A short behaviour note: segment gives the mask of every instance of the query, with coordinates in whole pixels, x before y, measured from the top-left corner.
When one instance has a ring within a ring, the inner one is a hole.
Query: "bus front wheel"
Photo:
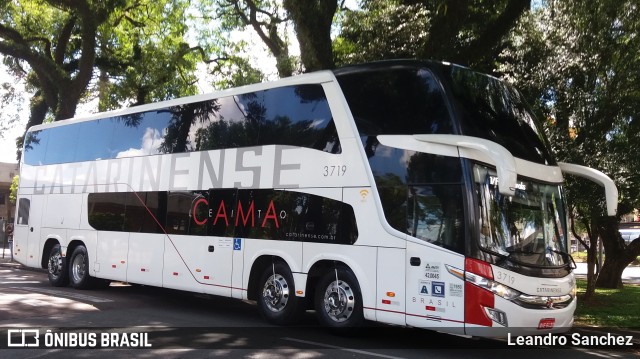
[[[48,261],[48,278],[51,285],[55,287],[63,287],[67,285],[69,281],[68,271],[65,258],[62,255],[61,251],[61,247],[59,244],[55,244],[51,250]]]
[[[344,268],[337,268],[328,271],[318,283],[315,295],[315,303],[316,311],[320,324],[324,326],[338,331],[361,326],[364,320],[362,298],[358,283],[355,276],[351,271]]]
[[[301,298],[296,297],[293,277],[290,269],[284,262],[274,262],[266,268],[261,277],[257,305],[260,313],[263,318],[272,324],[281,325],[291,324],[297,321],[300,317],[304,308]]]
[[[89,272],[89,262],[86,247],[80,245],[74,249],[69,262],[69,279],[72,287],[76,289],[87,289],[91,287],[93,282]]]

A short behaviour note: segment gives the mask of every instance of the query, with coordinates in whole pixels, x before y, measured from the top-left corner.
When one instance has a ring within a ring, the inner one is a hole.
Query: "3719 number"
[[[323,169],[323,176],[325,177],[340,176],[344,176],[348,167],[345,165],[336,165],[334,166],[324,166]]]

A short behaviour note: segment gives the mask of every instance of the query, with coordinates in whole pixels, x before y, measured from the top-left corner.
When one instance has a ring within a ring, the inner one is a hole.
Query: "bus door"
[[[454,183],[428,183],[408,186],[407,207],[407,246],[405,262],[406,274],[406,321],[408,325],[427,328],[450,327],[459,327],[462,335],[464,328],[464,283],[463,279],[464,259],[464,241],[465,237],[462,192],[462,185]]]
[[[237,213],[238,191],[234,189],[211,189],[209,193],[209,200],[208,235],[199,250],[203,271],[204,292],[208,294],[219,295],[230,297],[232,286],[231,278],[232,278],[234,254],[242,248],[242,244],[239,240],[234,238],[234,230]]]
[[[47,196],[42,196],[35,195],[31,197],[28,224],[28,245],[26,259],[26,266],[41,267],[41,252],[40,239],[42,215],[46,204]]]
[[[28,243],[29,233],[31,196],[21,196],[18,200],[18,205],[13,237],[13,258],[17,261],[23,264],[27,264]]]
[[[129,239],[130,233],[124,231],[124,227],[127,199],[127,194],[123,193],[90,193],[86,195],[88,225],[92,228],[96,229],[96,247],[94,264],[92,269],[96,271],[95,275],[100,278],[118,281],[127,281],[128,255]],[[71,252],[66,254],[70,256]]]
[[[407,278],[406,287],[406,325],[425,328],[460,327],[460,334],[464,334],[464,283],[462,279],[464,264],[464,257],[438,248],[434,248],[424,243],[415,242],[410,239],[407,244],[406,261]]]

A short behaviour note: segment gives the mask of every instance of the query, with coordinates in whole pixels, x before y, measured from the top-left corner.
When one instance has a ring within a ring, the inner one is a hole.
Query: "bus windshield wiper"
[[[575,269],[577,268],[577,264],[575,262],[573,258],[569,253],[562,251],[549,248],[547,248],[547,250],[558,254],[564,257],[568,265],[570,265],[572,264],[571,268],[574,269]]]

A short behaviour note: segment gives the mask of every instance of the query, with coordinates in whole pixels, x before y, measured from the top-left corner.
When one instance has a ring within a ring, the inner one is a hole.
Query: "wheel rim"
[[[84,278],[86,273],[85,262],[85,258],[84,254],[79,254],[74,257],[72,265],[72,276],[75,283],[79,282]]]
[[[269,277],[264,286],[263,291],[263,300],[267,308],[273,312],[280,312],[286,307],[289,297],[289,287],[285,278],[279,274],[276,274]]]
[[[48,268],[49,274],[50,274],[54,277],[59,277],[62,273],[63,268],[62,267],[62,257],[60,253],[57,253],[49,257]]]
[[[343,322],[349,319],[353,313],[355,305],[355,295],[350,285],[343,281],[333,281],[327,288],[324,295],[323,306],[326,313],[334,322]]]

